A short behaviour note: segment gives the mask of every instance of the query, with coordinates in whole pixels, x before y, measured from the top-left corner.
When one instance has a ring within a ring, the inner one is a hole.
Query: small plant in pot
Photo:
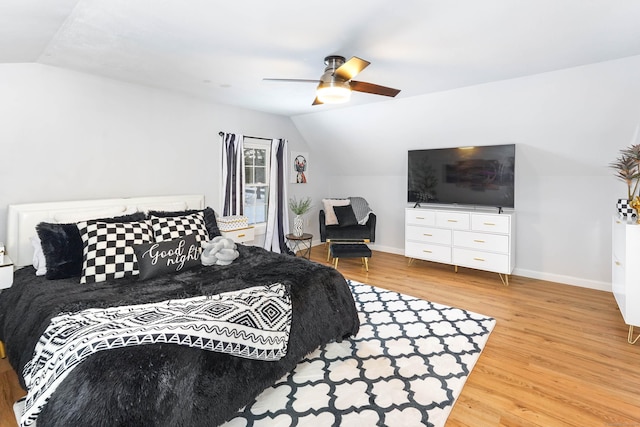
[[[636,144],[620,151],[621,155],[609,166],[616,171],[615,176],[627,184],[627,199],[618,199],[617,208],[619,213],[623,216],[636,216],[636,212],[634,208],[640,207],[640,199],[637,194],[640,180],[640,144]]]
[[[294,197],[290,198],[288,202],[290,210],[295,214],[294,221],[293,234],[298,237],[303,235],[304,229],[304,221],[302,216],[311,209],[312,205],[312,201],[310,197],[298,200]]]

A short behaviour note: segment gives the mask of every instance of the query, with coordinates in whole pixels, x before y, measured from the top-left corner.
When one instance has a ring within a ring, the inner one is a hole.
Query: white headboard
[[[74,222],[79,220],[121,215],[138,211],[160,210],[167,211],[175,211],[187,209],[201,209],[205,208],[203,195],[180,195],[176,196],[161,196],[77,201],[55,202],[9,205],[7,212],[8,217],[6,249],[16,268],[32,264],[33,250],[30,240],[36,233],[35,226],[41,222]]]

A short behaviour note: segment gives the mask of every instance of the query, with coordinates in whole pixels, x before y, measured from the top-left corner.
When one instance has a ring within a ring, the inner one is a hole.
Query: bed
[[[17,267],[13,287],[0,292],[0,340],[5,344],[7,356],[25,389],[25,371],[32,382],[55,381],[45,378],[34,381],[34,352],[48,354],[50,342],[45,343],[53,325],[60,317],[66,321],[77,314],[112,311],[174,303],[182,310],[184,301],[202,300],[228,303],[228,295],[253,303],[258,300],[273,316],[275,301],[281,302],[279,324],[289,322],[284,347],[282,334],[262,341],[281,346],[278,351],[261,349],[237,343],[222,350],[214,345],[171,340],[184,334],[149,334],[136,345],[98,347],[65,374],[33,417],[23,417],[21,423],[28,426],[35,421],[39,427],[78,425],[128,426],[135,425],[173,426],[216,426],[230,419],[256,396],[294,368],[298,361],[321,345],[355,335],[359,325],[353,297],[343,277],[334,269],[300,258],[269,252],[257,247],[237,245],[237,258],[228,265],[193,265],[178,272],[160,273],[142,281],[143,261],[139,266],[139,273],[93,280],[100,275],[89,275],[86,263],[88,242],[84,240],[84,261],[82,275],[55,279],[36,275],[33,238],[36,226],[42,223],[84,224],[83,240],[90,226],[125,227],[147,221],[130,219],[150,216],[164,224],[189,216],[205,218],[207,232],[211,238],[218,232],[210,208],[205,207],[203,195],[190,195],[14,205],[8,207],[7,250]],[[127,218],[107,226],[107,217]],[[291,312],[282,314],[287,301]],[[166,245],[178,239],[165,239]]]

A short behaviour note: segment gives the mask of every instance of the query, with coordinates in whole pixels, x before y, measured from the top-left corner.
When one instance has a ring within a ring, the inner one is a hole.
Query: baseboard
[[[402,249],[394,248],[386,246],[382,246],[374,243],[375,244],[370,244],[369,246],[372,250],[389,253],[400,255],[404,255],[404,250]]]
[[[515,268],[513,274],[517,276],[521,276],[541,280],[565,284],[575,286],[603,291],[612,292],[612,287],[611,283],[591,280],[570,276],[556,274],[523,269]]]
[[[535,271],[526,269],[515,268],[512,275],[519,276],[552,282],[608,292],[612,292],[612,287],[610,282],[604,282],[575,277],[544,272]],[[404,250],[392,247],[384,246],[373,243],[368,246],[373,250],[400,255],[404,255]],[[318,239],[314,244],[314,246],[321,245],[325,244]]]

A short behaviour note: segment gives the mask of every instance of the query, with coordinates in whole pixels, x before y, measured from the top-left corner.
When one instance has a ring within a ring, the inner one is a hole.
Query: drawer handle
[[[453,219],[449,219],[446,221],[450,222],[455,223],[459,222],[457,220]]]
[[[489,222],[484,222],[484,225],[490,226],[494,226],[497,224]]]
[[[422,220],[426,219],[423,217],[416,217],[416,219]]]
[[[430,250],[423,250],[423,252],[428,253],[432,253],[432,251]]]
[[[474,239],[474,242],[481,243],[485,243],[485,242],[484,240]]]
[[[480,261],[483,262],[486,260],[481,258],[476,257],[472,258],[476,261]]]
[[[616,261],[615,264],[616,266],[620,266],[622,264],[618,261]]]
[[[433,235],[432,234],[424,233],[423,235],[428,237],[432,237]]]
[[[246,236],[246,234],[240,234],[236,237],[241,238]]]

